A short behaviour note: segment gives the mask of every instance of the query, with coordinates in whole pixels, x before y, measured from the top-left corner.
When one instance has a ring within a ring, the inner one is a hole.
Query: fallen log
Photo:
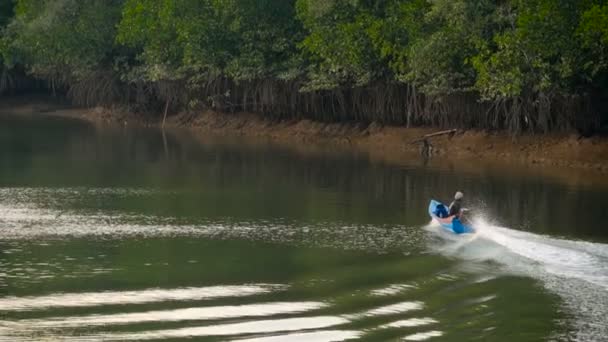
[[[421,155],[426,158],[429,158],[433,153],[433,147],[430,141],[430,138],[443,135],[449,135],[449,139],[450,138],[457,133],[457,129],[449,129],[451,130],[446,130],[433,133],[427,134],[418,139],[411,142],[413,144],[422,143],[420,150]]]
[[[457,133],[457,129],[449,129],[451,130],[446,130],[433,133],[427,134],[416,140],[412,141],[412,144],[419,143],[423,142],[429,138],[438,136],[443,135],[449,134],[450,136],[450,138],[455,134]]]

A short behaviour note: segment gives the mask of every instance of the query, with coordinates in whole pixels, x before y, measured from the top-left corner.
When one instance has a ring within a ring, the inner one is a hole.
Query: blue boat
[[[469,233],[473,233],[474,229],[469,226],[462,223],[455,215],[447,216],[447,206],[436,200],[431,200],[429,206],[429,214],[433,220],[439,223],[442,227],[451,232],[457,234]],[[442,213],[443,213],[448,217],[440,217],[439,215],[443,216]]]

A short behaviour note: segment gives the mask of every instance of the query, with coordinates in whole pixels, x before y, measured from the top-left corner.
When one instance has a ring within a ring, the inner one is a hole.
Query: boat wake
[[[430,246],[433,251],[446,256],[463,260],[469,263],[488,262],[499,264],[502,272],[530,277],[541,281],[545,288],[558,295],[563,299],[568,312],[573,313],[573,321],[567,323],[574,327],[572,335],[565,338],[573,340],[596,340],[603,336],[608,336],[608,329],[605,319],[608,315],[608,244],[562,239],[507,228],[489,224],[480,219],[475,223],[476,233],[459,236],[445,232],[439,227],[432,224],[424,228],[436,233],[437,238]]]

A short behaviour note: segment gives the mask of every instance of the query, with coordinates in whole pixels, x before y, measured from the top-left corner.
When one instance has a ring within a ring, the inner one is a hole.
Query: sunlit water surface
[[[40,340],[146,340],[335,341],[350,340],[461,341],[472,340],[513,341],[563,340],[598,341],[608,337],[608,233],[600,215],[608,211],[608,189],[601,185],[565,185],[534,172],[515,172],[472,165],[442,165],[415,160],[400,166],[385,165],[359,153],[320,149],[280,148],[267,143],[220,139],[196,139],[183,132],[162,132],[153,129],[100,127],[63,119],[0,117],[0,341]],[[475,235],[455,236],[430,223],[426,210],[430,198],[447,200],[455,189],[464,191],[478,228]]]

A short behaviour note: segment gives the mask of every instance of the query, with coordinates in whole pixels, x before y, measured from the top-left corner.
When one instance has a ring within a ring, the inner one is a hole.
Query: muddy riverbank
[[[309,120],[273,121],[252,113],[221,113],[206,111],[171,116],[166,120],[165,128],[186,128],[201,135],[239,136],[268,139],[282,144],[295,146],[299,145],[355,149],[367,152],[374,158],[396,163],[420,155],[421,144],[413,142],[425,135],[438,131],[438,128],[410,128],[385,126],[377,124],[344,124],[313,122]],[[505,133],[468,130],[431,139],[431,159],[446,161],[483,161],[499,165],[515,163],[543,167],[553,167],[586,170],[590,172],[604,174],[608,173],[608,137],[582,137],[575,134],[525,135],[514,137]],[[24,115],[36,115],[40,114],[69,117],[105,124],[160,126],[163,120],[159,117],[153,118],[124,111],[101,108],[85,109],[69,107],[63,104],[41,101],[26,103],[21,100],[2,101],[0,112]]]

